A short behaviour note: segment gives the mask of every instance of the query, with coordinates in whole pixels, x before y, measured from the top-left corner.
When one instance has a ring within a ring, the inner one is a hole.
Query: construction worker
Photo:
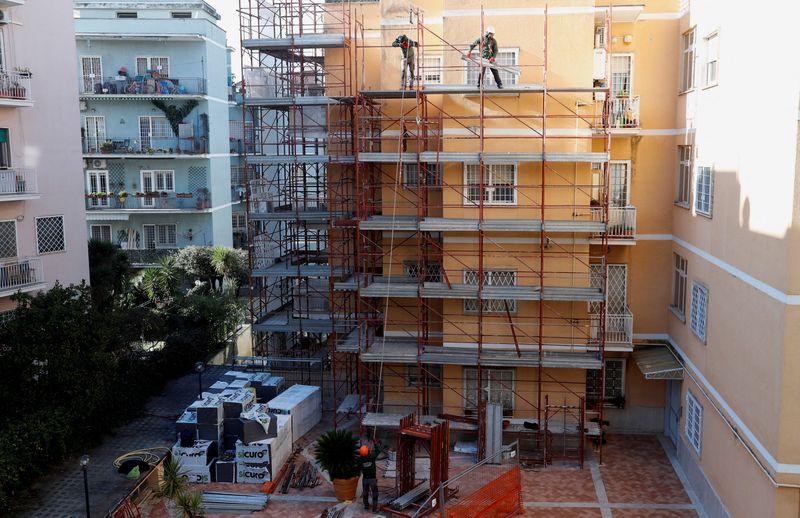
[[[410,76],[410,80],[408,83],[408,88],[412,88],[414,80],[415,58],[415,53],[414,48],[418,47],[418,43],[408,38],[405,34],[402,34],[396,38],[392,44],[393,47],[400,47],[403,57],[402,62],[401,89],[406,88],[407,69]]]
[[[362,444],[359,449],[359,457],[362,474],[362,496],[364,505],[364,509],[369,509],[369,495],[371,491],[374,495],[373,500],[372,511],[377,513],[378,505],[378,490],[377,479],[376,460],[380,449],[374,443],[372,448],[366,444]]]
[[[494,35],[495,30],[493,26],[487,26],[484,37],[478,38],[469,46],[468,58],[472,59],[472,52],[474,48],[481,45],[481,38],[482,40],[482,58],[487,60],[491,63],[494,63],[498,53],[498,45]],[[499,89],[503,88],[501,79],[497,68],[490,67],[496,83]],[[478,82],[479,89],[483,79],[485,68],[482,64]]]

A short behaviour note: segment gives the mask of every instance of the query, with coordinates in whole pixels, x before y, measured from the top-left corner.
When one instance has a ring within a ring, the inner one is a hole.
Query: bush
[[[318,439],[315,451],[315,456],[323,470],[327,471],[332,479],[348,479],[359,475],[360,468],[357,450],[358,440],[349,430],[337,429],[325,433]]]

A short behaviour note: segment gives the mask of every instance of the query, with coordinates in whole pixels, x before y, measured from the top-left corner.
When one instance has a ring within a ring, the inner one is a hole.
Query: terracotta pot
[[[356,494],[357,486],[360,476],[356,476],[349,479],[332,479],[336,496],[339,501],[354,501]]]

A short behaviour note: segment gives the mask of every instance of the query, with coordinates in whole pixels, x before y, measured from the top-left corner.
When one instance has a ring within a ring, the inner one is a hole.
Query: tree
[[[127,254],[113,243],[92,239],[88,244],[90,271],[91,294],[95,307],[101,311],[114,307],[116,303],[120,302],[125,291],[131,272],[130,265]]]
[[[181,283],[180,271],[176,266],[174,256],[166,256],[161,259],[158,266],[145,269],[141,274],[139,279],[141,286],[149,300],[154,303],[157,307],[164,307],[172,303],[178,295],[178,291]]]
[[[193,246],[195,245],[180,249],[175,255],[175,265],[179,268],[184,271],[187,276],[195,278],[199,280],[209,282],[218,275],[212,261],[212,249],[209,247]]]
[[[220,275],[231,284],[236,287],[242,285],[242,280],[247,278],[248,270],[247,255],[245,251],[227,247],[215,246],[212,252],[212,264],[218,274]]]

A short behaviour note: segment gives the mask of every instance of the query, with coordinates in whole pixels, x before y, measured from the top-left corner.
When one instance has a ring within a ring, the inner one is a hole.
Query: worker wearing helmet
[[[364,505],[364,509],[369,509],[369,495],[371,491],[373,495],[372,511],[377,513],[378,505],[378,490],[377,479],[376,460],[380,449],[373,443],[372,447],[366,444],[361,445],[359,449],[359,458],[362,475],[362,496]]]
[[[406,88],[407,69],[411,80],[408,83],[408,88],[412,88],[414,82],[415,52],[414,48],[418,47],[418,43],[408,38],[405,34],[402,34],[396,38],[392,44],[393,47],[400,47],[402,55],[402,62],[401,89]]]
[[[495,30],[493,26],[488,26],[482,39],[478,37],[469,47],[468,57],[472,59],[472,52],[475,47],[482,46],[482,58],[487,60],[491,63],[494,63],[498,53],[498,45],[494,35]],[[490,67],[496,83],[499,89],[503,88],[501,79],[498,70]],[[486,67],[482,66],[478,81],[478,89],[483,81],[484,72]]]

